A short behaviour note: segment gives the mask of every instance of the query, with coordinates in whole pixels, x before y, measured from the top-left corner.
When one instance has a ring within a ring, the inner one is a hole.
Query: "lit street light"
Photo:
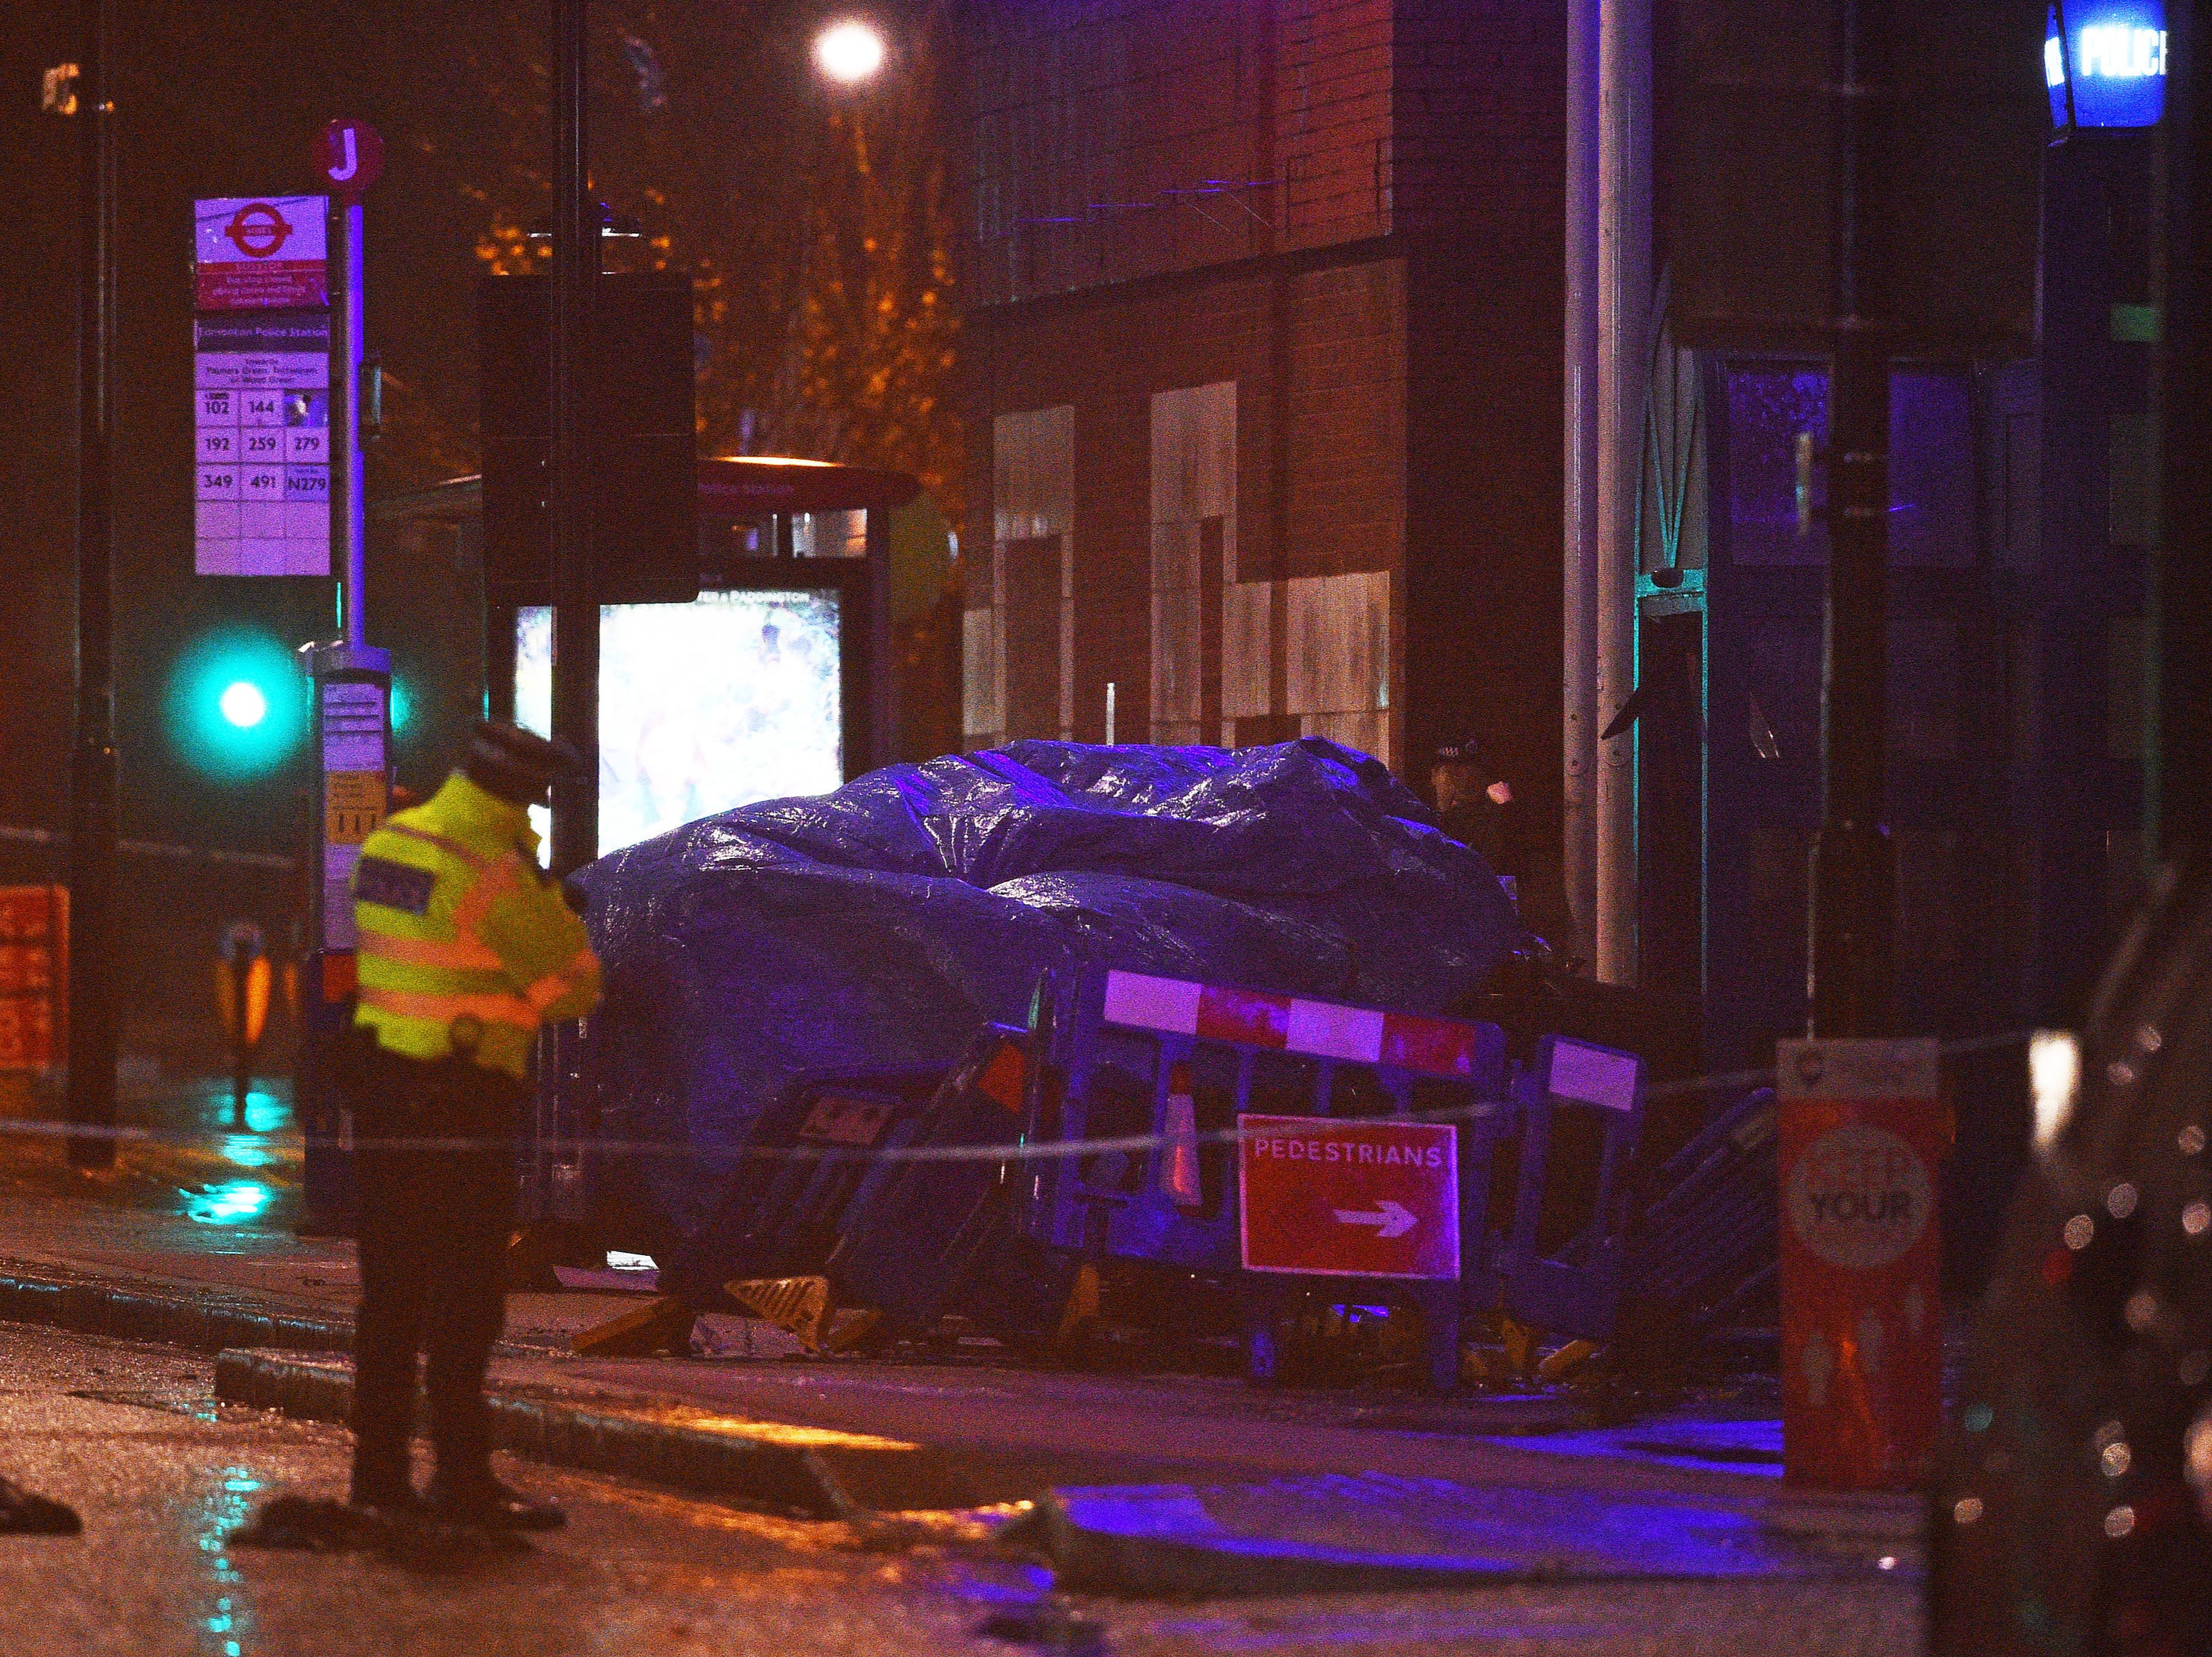
[[[817,68],[829,79],[848,86],[857,85],[872,77],[881,67],[886,52],[883,38],[874,27],[859,20],[847,20],[826,27],[816,38],[813,54]]]

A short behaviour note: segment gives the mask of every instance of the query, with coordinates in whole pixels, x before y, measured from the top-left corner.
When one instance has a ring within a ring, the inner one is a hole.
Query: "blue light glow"
[[[2162,116],[2167,64],[2167,41],[2161,0],[2083,0],[2065,17],[2063,34],[2058,7],[2048,10],[2043,65],[2054,125],[2063,130],[2070,125],[2081,128],[2138,128],[2155,125]]]
[[[266,1146],[244,1136],[228,1136],[224,1139],[222,1152],[223,1159],[237,1168],[251,1169],[269,1167],[276,1161],[276,1154]]]
[[[270,1092],[257,1089],[249,1092],[245,1126],[254,1133],[272,1133],[289,1126],[291,1119],[291,1108],[283,1099]]]

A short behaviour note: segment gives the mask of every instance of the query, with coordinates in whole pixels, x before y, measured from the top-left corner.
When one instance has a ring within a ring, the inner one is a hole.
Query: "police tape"
[[[969,1144],[872,1146],[827,1142],[770,1145],[672,1144],[665,1141],[531,1135],[499,1136],[309,1134],[298,1137],[301,1146],[377,1151],[525,1150],[541,1156],[570,1153],[632,1158],[686,1158],[732,1164],[751,1161],[807,1162],[1001,1162],[1088,1157],[1189,1144],[1232,1144],[1273,1135],[1279,1131],[1233,1127],[1176,1135],[1145,1134],[1040,1141],[1013,1140]],[[204,1148],[212,1132],[227,1139],[264,1137],[236,1129],[190,1131],[9,1119],[0,1120],[0,1140],[10,1136]],[[1646,1101],[1771,1084],[1777,1076],[1773,1065],[1720,1072],[1646,1087]],[[1454,1124],[1488,1120],[1513,1108],[1510,1101],[1486,1101],[1455,1108],[1385,1116],[1315,1118],[1332,1124]],[[1938,1042],[1939,1055],[1951,1059],[2027,1044],[2036,1032],[2022,1030]]]

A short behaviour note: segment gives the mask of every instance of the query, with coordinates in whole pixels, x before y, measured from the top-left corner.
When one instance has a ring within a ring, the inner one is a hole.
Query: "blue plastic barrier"
[[[663,1264],[661,1288],[702,1308],[720,1302],[722,1284],[734,1278],[790,1277],[819,1272],[841,1237],[848,1211],[871,1175],[882,1168],[878,1152],[911,1141],[920,1120],[945,1077],[942,1067],[860,1067],[804,1073],[788,1084],[759,1120],[752,1144],[738,1162],[725,1196],[706,1226]]]
[[[1030,1344],[1052,1332],[1066,1300],[1073,1266],[1027,1248],[1007,1220],[1015,1164],[982,1155],[879,1162],[854,1195],[838,1247],[826,1264],[841,1302],[878,1309],[896,1332],[924,1336],[949,1311],[966,1309],[994,1333],[1016,1344]],[[1026,1031],[988,1024],[931,1102],[896,1140],[902,1149],[955,1153],[1016,1148],[1030,1072]]]
[[[1097,1263],[1110,1261],[1211,1278],[1236,1286],[1246,1314],[1249,1373],[1255,1381],[1273,1380],[1273,1314],[1284,1296],[1313,1289],[1319,1278],[1243,1271],[1236,1127],[1244,1115],[1415,1118],[1450,1122],[1463,1143],[1486,1144],[1483,1119],[1503,1106],[1505,1042],[1497,1027],[1114,971],[1040,989],[1036,1046],[1048,1056],[1032,1082],[1024,1137],[1042,1144],[1098,1144],[1096,1154],[1026,1161],[1016,1166],[1018,1231],[1033,1247]],[[1349,1300],[1417,1304],[1425,1317],[1431,1384],[1443,1389],[1455,1379],[1462,1286],[1328,1275],[1330,1292]],[[1486,1259],[1487,1174],[1459,1180],[1462,1263]]]
[[[1520,1134],[1518,1190],[1510,1228],[1492,1263],[1505,1309],[1524,1324],[1551,1332],[1605,1341],[1614,1333],[1621,1297],[1629,1193],[1627,1174],[1643,1126],[1644,1099],[1642,1064],[1636,1056],[1558,1035],[1540,1041],[1534,1065],[1516,1083]],[[1547,1242],[1543,1235],[1553,1181],[1559,1175],[1552,1154],[1565,1120],[1572,1115],[1594,1126],[1599,1150],[1595,1183],[1587,1211],[1561,1240]]]
[[[1627,1241],[1627,1295],[1655,1326],[1663,1324],[1668,1333],[1691,1333],[1725,1325],[1771,1295],[1777,1272],[1779,1215],[1777,1118],[1774,1090],[1760,1088],[1720,1116],[1657,1170],[1648,1183],[1654,1194],[1636,1217]]]

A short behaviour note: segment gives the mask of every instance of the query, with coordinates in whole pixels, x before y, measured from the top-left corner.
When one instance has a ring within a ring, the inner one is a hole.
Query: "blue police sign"
[[[2056,3],[2048,10],[2044,65],[2053,124],[2063,131],[2070,128],[2138,128],[2155,125],[2162,116],[2166,75],[2166,38],[2162,0],[2077,0],[2073,8]]]

